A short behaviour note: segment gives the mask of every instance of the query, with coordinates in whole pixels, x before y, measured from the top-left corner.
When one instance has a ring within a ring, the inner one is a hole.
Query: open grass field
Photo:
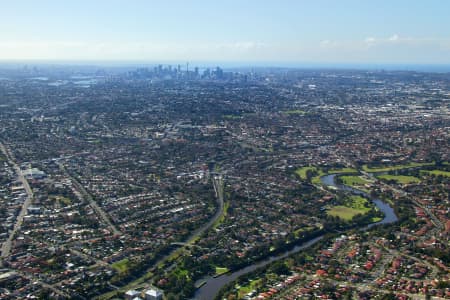
[[[353,219],[353,217],[359,214],[365,214],[371,209],[365,206],[369,201],[363,197],[354,195],[349,197],[349,199],[345,205],[341,205],[335,206],[331,208],[327,211],[327,214],[338,217],[344,220],[349,221]]]
[[[338,217],[344,220],[348,221],[352,220],[352,218],[358,214],[362,214],[363,213],[359,210],[344,206],[334,206],[327,212],[328,214],[329,215]]]
[[[317,174],[315,176],[311,178],[311,182],[314,184],[319,185],[321,184],[321,180],[319,179],[323,176],[327,174],[322,171],[322,170],[314,166],[306,166],[298,169],[294,172],[301,178],[299,179],[306,180],[307,178],[307,172],[310,171],[314,172]]]
[[[356,169],[350,168],[332,169],[327,172],[325,172],[320,168],[313,166],[303,166],[305,167],[298,168],[295,172],[299,177],[299,178],[303,180],[307,180],[307,173],[308,171],[315,172],[315,176],[311,178],[311,182],[316,185],[321,185],[322,183],[320,179],[323,176],[330,174],[345,173],[349,174],[351,173],[355,173],[359,172]]]
[[[371,209],[366,206],[367,205],[369,201],[365,198],[361,196],[355,195],[349,196],[350,200],[346,205],[352,207],[350,208],[358,209],[362,211],[366,212],[370,210]]]
[[[217,275],[221,275],[229,272],[229,269],[225,267],[217,267],[216,265],[215,270],[215,274]]]
[[[307,172],[309,171],[313,171],[311,172],[317,171],[317,168],[313,166],[304,166],[306,167],[302,167],[296,170],[295,173],[301,178],[299,179],[306,180],[307,178]]]
[[[239,295],[239,299],[243,299],[246,295],[254,290],[255,290],[262,285],[262,279],[257,279],[259,280],[254,280],[250,282],[247,285],[239,287],[238,291]]]
[[[372,173],[375,172],[386,172],[404,169],[417,167],[428,166],[434,165],[434,161],[433,163],[418,163],[412,162],[412,163],[400,165],[387,166],[383,167],[370,168],[366,165],[365,165],[361,168],[366,172]]]
[[[320,177],[321,179],[321,177],[326,175],[327,174],[323,172],[323,171],[319,169],[318,172],[318,174],[311,179],[311,181],[313,184],[320,185],[322,184]]]
[[[345,185],[352,186],[361,186],[366,184],[370,182],[369,181],[359,176],[340,176],[340,177]]]
[[[111,267],[115,269],[118,273],[123,273],[127,271],[129,267],[130,262],[129,259],[123,259],[121,260],[116,262],[111,265]]]
[[[340,173],[338,174],[345,173],[355,173],[359,172],[355,169],[353,168],[342,168],[338,169],[331,169],[326,173],[331,174],[335,174]]]
[[[294,231],[294,234],[295,238],[299,238],[300,237],[302,233],[307,232],[313,229],[314,228],[310,226],[307,226],[300,228]]]
[[[412,176],[396,175],[381,175],[376,177],[379,179],[386,180],[393,180],[400,184],[419,183],[420,181],[420,179],[416,177]]]
[[[450,172],[441,170],[430,170],[432,171],[425,170],[421,170],[420,173],[423,174],[428,174],[432,175],[437,176],[441,175],[446,177],[450,177]]]

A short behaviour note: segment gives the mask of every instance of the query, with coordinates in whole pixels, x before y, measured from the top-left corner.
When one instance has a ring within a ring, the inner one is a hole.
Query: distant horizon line
[[[450,63],[405,63],[361,62],[321,62],[281,61],[231,61],[207,60],[203,61],[197,60],[132,60],[112,60],[90,59],[0,59],[0,66],[5,65],[24,65],[33,64],[37,65],[58,66],[115,67],[131,67],[163,65],[179,65],[184,66],[187,62],[193,67],[215,67],[217,66],[225,68],[282,68],[303,69],[308,68],[327,69],[356,69],[400,71],[419,71],[442,72],[450,72]]]

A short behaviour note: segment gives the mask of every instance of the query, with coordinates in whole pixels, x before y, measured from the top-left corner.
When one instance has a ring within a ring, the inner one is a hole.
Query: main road
[[[19,181],[20,181],[26,191],[27,197],[23,204],[20,212],[16,219],[16,221],[12,231],[11,231],[7,240],[3,244],[1,250],[1,257],[2,261],[9,256],[11,252],[12,242],[14,239],[22,224],[28,208],[32,204],[33,198],[33,193],[31,188],[27,180],[24,176],[20,168],[14,160],[10,152],[4,145],[4,144],[0,142],[0,149],[6,157],[9,164],[13,166]]]
[[[90,205],[96,212],[110,229],[113,234],[116,235],[121,235],[122,233],[114,226],[105,212],[97,203],[93,198],[81,184],[72,176],[71,176],[62,163],[59,163],[59,165],[60,169],[64,172],[66,176],[70,178],[73,185],[78,192],[88,201]]]

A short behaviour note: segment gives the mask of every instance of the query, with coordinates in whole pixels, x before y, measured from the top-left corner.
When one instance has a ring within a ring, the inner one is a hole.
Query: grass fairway
[[[416,177],[412,176],[396,175],[381,175],[376,177],[379,179],[386,180],[393,180],[400,184],[419,183],[420,181],[420,179]]]
[[[347,221],[353,220],[353,217],[359,214],[365,214],[371,209],[365,206],[369,201],[363,197],[354,195],[349,197],[348,201],[343,205],[335,206],[329,209],[327,212],[328,215],[335,216]]]
[[[420,172],[421,174],[425,173],[423,174],[428,174],[432,175],[437,176],[441,175],[446,177],[450,177],[450,172],[446,171],[438,170],[433,170],[429,171],[425,170],[421,170]]]
[[[371,182],[359,176],[340,176],[340,177],[345,185],[352,186],[361,186]]]
[[[401,165],[388,166],[382,167],[370,168],[366,165],[365,165],[362,167],[363,171],[370,172],[368,173],[379,172],[386,172],[404,169],[418,167],[425,166],[429,166],[434,165],[434,162],[430,163],[418,163],[412,162],[412,163]]]

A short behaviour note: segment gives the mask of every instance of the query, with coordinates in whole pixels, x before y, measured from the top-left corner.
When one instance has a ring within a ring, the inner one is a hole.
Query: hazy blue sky
[[[270,0],[49,0],[0,0],[0,59],[108,60],[187,61],[303,62],[326,63],[450,63],[450,1],[439,0]]]

